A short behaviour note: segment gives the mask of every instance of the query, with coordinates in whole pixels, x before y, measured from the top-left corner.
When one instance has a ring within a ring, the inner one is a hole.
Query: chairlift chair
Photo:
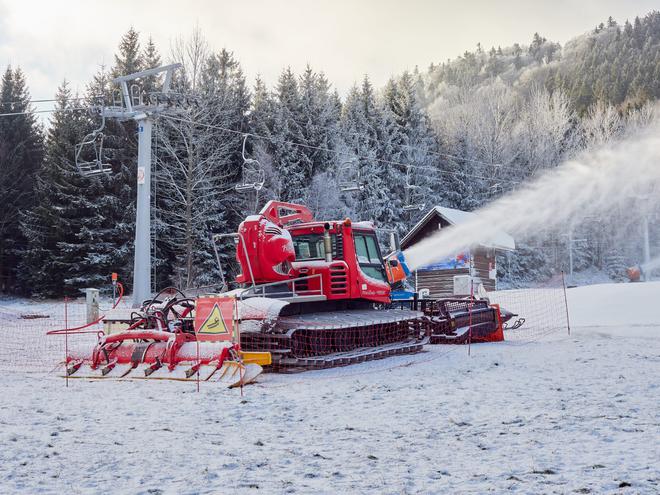
[[[112,93],[113,107],[116,108],[123,108],[123,100],[122,96],[121,91],[119,88],[115,88]]]
[[[109,173],[113,170],[111,165],[103,162],[103,147],[104,137],[103,130],[105,126],[105,118],[102,114],[100,127],[94,130],[83,138],[82,142],[75,145],[75,160],[76,166],[81,175],[91,177]],[[91,148],[94,154],[94,159],[90,160],[86,160],[83,153],[88,153]]]
[[[360,170],[356,167],[354,162],[344,162],[339,169],[339,186],[341,192],[357,192],[364,189],[364,185],[360,179]]]
[[[420,202],[421,196],[419,192],[420,186],[413,184],[411,171],[413,167],[409,165],[406,169],[406,183],[404,187],[405,191],[405,200],[402,208],[404,212],[419,211],[425,210],[425,202]]]
[[[133,107],[140,107],[143,103],[142,92],[141,87],[137,84],[132,84],[130,87],[130,93],[131,103]]]
[[[242,166],[241,183],[235,185],[235,190],[239,192],[256,191],[260,191],[265,183],[265,172],[262,168],[258,160],[249,158],[247,158],[245,154],[246,142],[249,135],[245,133],[242,148],[242,154],[243,162]]]
[[[423,211],[425,207],[425,203],[421,203],[407,202],[408,203],[403,205],[403,211],[409,212],[412,211]]]

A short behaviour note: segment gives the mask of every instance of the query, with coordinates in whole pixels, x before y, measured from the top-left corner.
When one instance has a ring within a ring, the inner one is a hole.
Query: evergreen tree
[[[407,208],[406,225],[410,228],[425,212],[427,206],[433,206],[441,203],[441,178],[438,173],[438,162],[436,153],[437,145],[435,134],[431,129],[429,119],[421,104],[421,86],[417,78],[405,71],[398,81],[390,80],[384,91],[384,101],[386,112],[390,117],[394,127],[388,132],[398,161],[407,165],[405,169],[393,170],[400,177],[395,181],[405,183],[404,194],[399,196]]]
[[[342,135],[347,148],[354,156],[351,166],[358,171],[363,187],[357,196],[357,201],[354,207],[360,220],[369,220],[386,229],[394,229],[400,233],[403,233],[402,202],[399,195],[395,191],[401,188],[401,182],[397,180],[396,161],[399,152],[395,146],[397,138],[394,122],[377,99],[371,82],[365,77],[360,88],[354,87],[347,97],[342,114]],[[382,235],[381,241],[385,240],[386,235]]]
[[[330,90],[330,85],[323,73],[315,74],[309,65],[300,78],[300,97],[301,101],[300,116],[300,122],[303,142],[311,147],[302,150],[311,164],[310,177],[314,177],[318,174],[327,170],[335,160],[335,155],[333,151],[338,139],[338,125],[339,121],[338,107]]]
[[[36,176],[35,185],[35,205],[21,215],[21,229],[29,244],[23,252],[19,273],[22,286],[34,295],[52,297],[67,294],[73,295],[75,289],[67,286],[66,281],[74,272],[84,254],[84,246],[77,245],[75,249],[65,249],[63,242],[70,248],[79,228],[78,221],[83,212],[82,205],[86,204],[84,190],[89,184],[77,171],[74,163],[75,147],[84,133],[87,123],[83,113],[70,110],[75,105],[67,80],[57,90],[55,109],[52,115],[46,138],[44,162]]]
[[[313,163],[306,151],[300,144],[304,144],[304,136],[301,124],[302,106],[299,88],[296,78],[292,71],[288,68],[280,75],[274,96],[273,115],[270,141],[269,146],[275,169],[280,177],[279,199],[286,201],[301,202],[305,196],[306,188],[312,176]]]
[[[156,46],[151,37],[149,37],[147,44],[142,53],[142,66],[143,70],[154,68],[158,67],[162,65],[161,58]],[[153,77],[145,79],[142,83],[143,98],[148,99],[144,103],[148,103],[149,95],[157,90],[161,86],[163,75],[159,77]]]
[[[131,74],[142,70],[144,66],[144,60],[140,45],[139,34],[132,26],[123,36],[119,43],[118,52],[114,57],[115,61],[112,72],[113,77]],[[155,52],[152,52],[149,56],[153,58]],[[149,51],[149,46],[147,46],[147,54]],[[150,42],[149,45],[154,45]]]
[[[0,113],[16,113],[0,119],[0,194],[3,199],[3,207],[0,213],[0,291],[16,290],[17,267],[21,252],[29,247],[20,230],[20,213],[34,206],[34,174],[41,165],[43,154],[42,129],[32,111],[29,92],[24,75],[20,68],[14,69],[7,67],[0,84]]]
[[[101,285],[107,282],[107,276],[112,271],[119,273],[128,291],[131,287],[133,264],[133,246],[134,238],[137,159],[136,125],[133,121],[121,122],[114,119],[106,119],[103,128],[103,155],[98,158],[103,162],[111,165],[111,172],[94,178],[85,192],[90,202],[89,216],[85,221],[78,235],[88,241],[87,253],[81,264],[89,269],[79,277],[79,283]],[[116,71],[111,69],[110,74],[102,67],[87,87],[87,98],[91,105],[97,104],[99,95],[106,101],[110,100],[113,89],[110,75]],[[96,116],[88,118],[86,131],[90,132],[101,124],[101,118]]]

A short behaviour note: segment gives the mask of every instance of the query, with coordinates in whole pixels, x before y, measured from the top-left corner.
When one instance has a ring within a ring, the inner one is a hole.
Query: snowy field
[[[573,326],[571,336],[555,334],[525,345],[506,343],[475,345],[469,357],[466,347],[434,346],[423,353],[322,372],[261,376],[259,384],[245,388],[244,395],[205,383],[197,394],[193,384],[169,382],[95,382],[72,380],[67,390],[63,379],[41,374],[3,373],[0,381],[0,493],[338,493],[501,493],[508,490],[523,493],[659,493],[660,485],[660,283],[599,285],[568,290]]]

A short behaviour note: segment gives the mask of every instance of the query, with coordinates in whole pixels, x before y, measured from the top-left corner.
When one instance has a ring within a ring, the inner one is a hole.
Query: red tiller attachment
[[[93,378],[138,378],[184,380],[223,381],[231,387],[250,383],[263,371],[258,362],[270,364],[270,356],[250,354],[250,363],[243,359],[244,355],[240,349],[238,329],[236,323],[236,299],[226,296],[198,298],[193,305],[189,299],[168,299],[159,303],[152,301],[144,306],[138,317],[133,317],[127,328],[114,332],[108,324],[106,333],[101,333],[97,344],[90,355],[72,354],[67,357],[67,376]],[[114,317],[113,322],[117,323],[119,319]]]

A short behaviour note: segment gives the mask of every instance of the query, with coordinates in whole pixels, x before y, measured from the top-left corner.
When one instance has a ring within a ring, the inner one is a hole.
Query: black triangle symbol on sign
[[[206,319],[199,329],[197,333],[214,334],[228,334],[229,332],[223,318],[222,313],[217,303],[215,303],[211,311]]]

